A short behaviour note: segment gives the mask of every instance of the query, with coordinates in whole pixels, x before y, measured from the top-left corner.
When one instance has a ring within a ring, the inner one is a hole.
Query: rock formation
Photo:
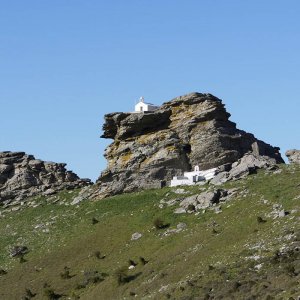
[[[108,162],[107,168],[100,176],[97,182],[98,188],[98,193],[101,197],[148,188],[156,188],[166,185],[173,176],[180,175],[185,171],[191,170],[193,166],[198,165],[203,170],[227,164],[231,164],[243,157],[246,153],[251,152],[255,157],[266,156],[276,163],[283,163],[279,149],[256,139],[253,134],[247,133],[236,128],[236,124],[228,120],[230,115],[225,109],[221,100],[210,94],[192,93],[187,95],[178,97],[164,104],[154,112],[148,113],[113,113],[105,115],[105,123],[103,127],[103,138],[114,139],[113,143],[106,149],[105,156]]]
[[[18,201],[30,196],[33,196],[39,194],[52,194],[63,189],[71,189],[84,186],[91,184],[90,179],[81,179],[71,171],[67,171],[65,168],[66,164],[62,163],[45,162],[45,161],[35,159],[33,155],[28,155],[23,152],[0,152],[0,202],[14,200]]]
[[[290,163],[293,164],[300,164],[300,150],[297,150],[294,149],[286,151],[286,156],[287,156]]]
[[[275,165],[278,162],[274,159],[267,156],[256,155],[250,152],[249,152],[232,164],[228,164],[218,167],[216,176],[211,180],[210,179],[210,184],[219,185],[231,180],[237,180],[245,177],[256,172],[257,169],[265,169],[269,171],[278,171],[279,167]]]

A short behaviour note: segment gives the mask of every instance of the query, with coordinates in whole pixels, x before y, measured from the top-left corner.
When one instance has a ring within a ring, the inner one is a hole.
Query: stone
[[[284,217],[290,214],[291,212],[284,209],[282,205],[277,203],[276,203],[272,205],[273,210],[266,216],[270,217],[274,218],[272,219],[280,218]]]
[[[230,180],[237,180],[245,177],[256,172],[257,169],[261,169],[263,168],[267,170],[271,170],[276,165],[277,161],[276,159],[266,156],[259,155],[259,156],[250,152],[247,153],[241,158],[232,164],[229,171],[224,171],[217,174],[209,183],[215,185],[220,185]],[[278,170],[275,167],[274,170]]]
[[[184,189],[180,188],[176,189],[173,191],[175,194],[186,194],[187,193]]]
[[[193,195],[191,196],[190,196],[184,199],[180,202],[180,206],[186,208],[184,209],[188,209],[188,207],[192,205],[195,206],[198,204],[197,197],[198,199],[198,195]]]
[[[131,240],[137,240],[141,238],[142,236],[142,234],[137,232],[135,233],[133,233],[131,237]]]
[[[14,246],[10,251],[10,255],[11,257],[15,257],[23,255],[27,253],[28,253],[28,248],[25,246]]]
[[[134,269],[136,267],[133,265],[131,265],[127,268],[130,270]]]
[[[286,214],[285,210],[282,210],[278,211],[278,216],[279,218],[287,216],[286,215]]]
[[[232,168],[229,173],[230,178],[235,179],[243,178],[244,177],[255,172],[257,170],[255,169],[267,168],[271,166],[272,165],[276,164],[276,160],[272,158],[262,156],[258,156],[252,153],[248,153],[245,155],[239,160],[235,163],[237,165],[232,165]]]
[[[178,228],[176,229],[182,230],[186,228],[187,226],[187,224],[182,222],[180,223],[178,223],[176,227]]]
[[[77,197],[75,197],[71,203],[71,205],[76,205],[83,201],[88,199],[91,198],[94,191],[92,187],[90,186],[86,186],[80,191]]]
[[[182,207],[178,207],[180,208],[176,208],[174,212],[175,214],[179,214],[186,213],[186,209]]]
[[[214,212],[217,214],[222,213],[222,211],[220,206],[218,206],[214,208]]]
[[[228,181],[229,179],[229,173],[225,171],[224,172],[218,173],[210,182],[210,184],[216,185],[220,185]]]
[[[290,164],[300,164],[300,150],[293,149],[291,150],[286,151],[285,155],[287,156]]]
[[[172,206],[176,204],[179,200],[180,199],[172,199],[170,200],[165,202],[166,205],[168,206]]]
[[[183,230],[187,227],[187,224],[182,222],[180,223],[178,223],[176,227],[177,228],[172,229],[168,229],[161,235],[166,236],[167,236],[172,234],[181,232]]]
[[[278,163],[284,163],[277,147],[273,147],[255,138],[253,134],[237,129],[236,124],[229,120],[230,115],[226,110],[221,100],[210,94],[192,93],[174,99],[165,103],[155,111],[144,113],[113,113],[105,115],[102,138],[114,139],[112,144],[107,147],[104,155],[108,162],[107,167],[101,174],[97,181],[95,197],[103,198],[109,196],[126,192],[131,192],[143,189],[158,188],[168,185],[172,178],[180,175],[198,165],[203,170],[220,167],[219,173],[228,172],[233,169],[231,177],[236,179],[247,174],[252,171],[245,159],[232,167],[230,166],[244,157],[247,152],[258,158],[262,156],[269,158]],[[219,184],[228,179],[226,174],[222,174],[215,182]]]
[[[12,152],[6,151],[4,152],[0,152],[0,202],[11,201],[20,202],[29,197],[41,194],[46,195],[51,195],[63,189],[73,189],[91,185],[91,181],[86,179],[81,179],[74,173],[65,169],[66,164],[60,163],[47,162],[33,158],[35,157],[24,152]]]
[[[221,197],[221,190],[217,190],[211,192],[209,191],[199,194],[188,197],[181,201],[180,206],[182,209],[183,207],[185,211],[196,211],[200,210],[205,209],[212,206],[214,204],[218,203]]]
[[[49,195],[52,195],[56,193],[56,191],[55,190],[50,188],[51,189],[47,189],[44,193],[43,191],[43,195],[47,195],[45,196]]]

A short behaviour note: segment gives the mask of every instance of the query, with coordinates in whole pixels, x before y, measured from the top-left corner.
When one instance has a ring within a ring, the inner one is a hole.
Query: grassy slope
[[[47,285],[58,294],[66,295],[62,299],[131,299],[136,294],[138,299],[208,299],[213,296],[217,299],[274,299],[287,299],[291,296],[300,295],[299,280],[296,270],[300,267],[298,254],[292,253],[289,257],[277,258],[275,254],[278,249],[298,239],[300,210],[299,201],[300,168],[284,166],[281,174],[269,174],[262,172],[237,182],[227,183],[225,187],[237,187],[241,190],[238,195],[222,205],[222,213],[217,214],[212,211],[197,215],[193,214],[174,215],[175,206],[162,208],[157,207],[161,198],[172,199],[181,196],[175,194],[168,188],[118,196],[99,201],[82,203],[77,206],[67,205],[79,191],[59,193],[60,201],[55,203],[46,198],[35,198],[41,206],[4,214],[0,219],[0,268],[7,270],[7,274],[0,276],[0,299],[6,300],[21,299],[27,288],[38,295],[33,299],[47,299],[44,295]],[[128,258],[138,262],[140,255],[150,261],[144,267],[140,262],[135,269],[127,272],[132,280],[126,284],[118,285],[115,275],[116,270],[124,266],[128,266]],[[175,228],[178,223],[183,222],[187,224],[187,228],[181,232],[166,236],[161,235],[167,230],[156,230],[153,225],[153,220],[158,217]],[[30,251],[25,257],[27,261],[23,263],[9,256],[9,249],[15,245],[26,245]],[[286,217],[274,219],[268,214],[273,210],[273,204],[282,204],[285,210],[299,209]],[[84,275],[88,272],[99,271],[101,282],[82,285],[86,279],[96,277],[92,275]],[[72,278],[63,280],[60,275],[65,266],[69,267]],[[144,234],[138,241],[131,241],[131,236],[135,231]],[[102,255],[106,255],[105,259],[96,259],[95,251],[100,251]],[[186,188],[192,194],[199,191],[199,187]],[[257,223],[257,216],[263,217],[267,222]],[[35,228],[39,224],[48,223],[45,227]],[[93,225],[92,218],[96,218],[100,222]],[[50,232],[42,232],[47,227]],[[258,270],[260,263],[263,267]]]

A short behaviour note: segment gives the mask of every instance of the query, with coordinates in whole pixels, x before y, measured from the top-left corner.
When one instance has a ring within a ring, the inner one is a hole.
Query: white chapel
[[[139,101],[135,106],[135,112],[150,112],[155,110],[158,109],[158,106],[154,105],[150,103],[148,103],[144,101],[144,97],[140,97]]]
[[[171,180],[171,184],[169,185],[172,187],[183,185],[193,185],[197,184],[202,181],[207,181],[215,177],[217,169],[218,168],[214,168],[203,171],[200,171],[200,170],[199,166],[195,166],[194,171],[188,172],[184,172],[184,176],[176,176]]]

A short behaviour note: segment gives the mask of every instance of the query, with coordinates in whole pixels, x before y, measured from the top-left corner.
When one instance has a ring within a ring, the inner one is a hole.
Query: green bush
[[[62,295],[58,294],[55,293],[53,289],[47,288],[49,289],[45,289],[44,292],[45,297],[48,297],[46,298],[50,300],[54,300],[58,299],[62,297]]]
[[[69,279],[73,277],[70,275],[70,269],[66,266],[65,265],[64,270],[62,273],[60,273],[61,278],[64,279]]]
[[[157,230],[166,228],[170,226],[170,224],[163,223],[165,222],[159,218],[156,218],[153,222],[153,224]]]
[[[118,284],[118,285],[122,285],[128,282],[128,278],[129,278],[128,274],[128,270],[127,266],[125,266],[120,268],[115,271],[115,276],[117,280]]]

